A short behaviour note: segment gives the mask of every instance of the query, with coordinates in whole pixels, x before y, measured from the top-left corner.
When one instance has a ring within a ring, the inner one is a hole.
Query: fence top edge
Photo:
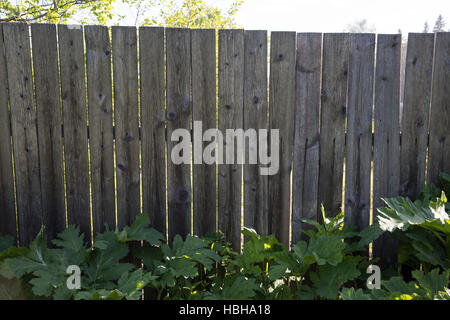
[[[420,32],[392,33],[386,33],[368,32],[358,33],[335,31],[316,32],[312,31],[275,30],[261,29],[228,28],[197,28],[175,27],[167,27],[151,25],[145,26],[121,25],[111,25],[89,24],[75,24],[53,23],[32,22],[16,21],[1,21],[0,25],[14,24],[21,25],[38,26],[43,25],[65,26],[70,29],[82,29],[86,27],[90,28],[94,27],[111,29],[122,28],[133,28],[137,30],[142,29],[153,29],[176,30],[192,30],[196,31],[200,30],[221,31],[237,31],[260,32],[267,32],[271,34],[283,34],[281,33],[290,34],[311,34],[334,35],[348,35],[369,36],[388,35],[386,36],[401,35],[446,35],[450,34],[450,31],[436,32],[430,32],[426,33]]]

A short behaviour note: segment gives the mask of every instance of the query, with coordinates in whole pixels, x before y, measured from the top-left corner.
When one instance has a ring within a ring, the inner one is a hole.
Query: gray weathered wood
[[[296,90],[295,125],[293,160],[292,195],[292,242],[295,243],[306,236],[302,231],[312,227],[300,221],[302,219],[317,220],[319,183],[319,140],[320,90],[322,34],[318,33],[299,33],[297,37]]]
[[[59,50],[60,60],[61,86],[63,120],[64,126],[64,149],[66,184],[66,193],[68,224],[74,224],[79,225],[81,230],[87,239],[91,239],[89,176],[88,142],[87,137],[87,118],[85,72],[84,61],[83,32],[81,26],[76,26],[58,25]]]
[[[387,35],[379,34],[377,40],[377,47],[375,83],[374,128],[373,188],[373,198],[374,218],[377,214],[376,208],[383,206],[383,202],[380,198],[386,198],[398,196],[399,192],[400,166],[400,127],[399,129],[400,77],[401,35],[397,34],[391,35]],[[381,258],[381,266],[385,268],[388,267],[394,267],[396,263],[396,242],[391,239],[389,234],[384,234],[374,242],[374,256]]]
[[[348,63],[349,55],[349,35],[344,33],[339,34],[327,33],[323,37],[322,83],[321,96],[320,144],[319,175],[319,205],[323,204],[327,216],[334,216],[343,211],[342,197],[343,177],[343,169],[345,145],[345,128],[347,104]],[[318,218],[321,219],[320,213]]]
[[[432,71],[434,40],[434,34],[424,33],[410,33],[408,36],[408,42],[406,64],[403,106],[401,117],[400,188],[400,195],[414,199],[418,197],[425,181],[426,161],[426,156],[428,140],[428,135],[429,115],[431,95]]]
[[[369,225],[370,217],[370,187],[371,165],[372,143],[372,122],[373,100],[374,60],[375,36],[372,34],[350,34],[349,65],[347,125],[347,139],[345,177],[345,221],[357,226],[361,230]]]
[[[94,234],[105,231],[105,224],[114,229],[116,224],[115,211],[114,160],[113,137],[112,98],[111,61],[111,51],[108,28],[103,26],[85,26],[86,56],[87,90],[88,98],[89,132],[90,159],[92,200],[92,210],[93,230]]]
[[[165,140],[165,93],[164,70],[164,28],[144,27],[139,28],[140,82],[140,98],[141,124],[142,130],[141,134],[142,154],[142,188],[143,212],[150,215],[151,226],[166,235],[166,201]]]
[[[5,46],[11,116],[11,127],[13,139],[15,176],[16,182],[16,194],[19,232],[19,242],[21,246],[26,246],[35,238],[41,227],[42,223],[41,198],[38,144],[34,98],[30,51],[29,28],[27,24],[19,23],[3,24],[3,34]]]
[[[63,160],[62,137],[62,118],[60,96],[56,26],[49,24],[33,24],[31,28],[32,34],[33,64],[36,101],[40,167],[40,173],[42,197],[43,220],[46,230],[48,243],[66,228],[65,194]]]
[[[6,73],[6,62],[4,53],[5,51],[3,39],[3,23],[0,26],[0,138],[0,221],[0,233],[12,235],[17,241],[15,203],[14,198],[14,186],[12,166],[11,133],[10,118],[8,107],[8,87]]]
[[[202,125],[204,131],[211,128],[216,128],[216,46],[215,29],[209,29],[205,30],[191,30],[191,38],[192,80],[192,99],[193,121],[201,121]],[[216,164],[204,164],[201,157],[203,148],[211,142],[196,141],[194,135],[193,144],[194,159],[193,174],[193,192],[194,196],[193,203],[193,225],[194,233],[200,236],[208,232],[216,232]],[[198,160],[194,158],[198,155]],[[200,139],[203,137],[199,135]]]
[[[112,46],[113,68],[114,94],[114,110],[116,165],[117,193],[117,222],[119,228],[130,225],[141,212],[140,201],[140,179],[139,156],[139,133],[138,86],[137,41],[136,27],[112,27]]]
[[[167,95],[166,115],[167,119],[168,165],[168,209],[169,241],[172,241],[174,236],[178,234],[183,237],[191,233],[191,199],[192,199],[190,174],[191,170],[191,164],[180,164],[176,165],[172,160],[171,156],[173,147],[180,142],[175,141],[171,141],[172,132],[177,129],[185,129],[189,130],[192,121],[191,114],[191,109],[190,88],[191,82],[190,29],[174,28],[166,30],[166,71],[167,75],[166,79]]]
[[[450,46],[450,33],[436,33],[435,44],[434,64],[430,120],[429,153],[427,168],[427,179],[428,183],[433,183],[440,186],[439,177],[440,172],[450,173],[450,115]]]
[[[244,69],[244,30],[219,30],[219,73],[218,77],[219,85],[219,99],[218,112],[219,130],[225,135],[227,129],[243,128],[243,101]],[[218,227],[225,235],[227,240],[231,242],[234,250],[239,251],[241,246],[241,233],[242,215],[241,211],[242,183],[242,164],[238,164],[237,161],[242,155],[237,154],[236,145],[236,138],[234,141],[235,148],[232,154],[230,144],[225,144],[226,140],[224,135],[223,164],[219,164],[218,191]],[[233,164],[225,164],[225,160],[228,152],[234,159]]]
[[[269,233],[274,235],[284,244],[289,245],[290,241],[290,237],[289,233],[291,213],[290,212],[290,184],[293,153],[294,129],[295,92],[296,50],[296,36],[295,32],[271,32],[270,53],[269,107],[270,129],[275,129],[279,130],[279,170],[277,174],[269,176]],[[271,152],[274,150],[271,145]]]
[[[257,135],[259,129],[268,129],[267,108],[268,108],[267,77],[267,31],[245,31],[244,71],[244,130],[256,130]],[[260,163],[254,164],[249,164],[249,158],[246,156],[244,168],[244,225],[256,230],[258,234],[264,235],[268,235],[268,175],[260,175]],[[257,155],[260,149],[260,145],[248,145],[247,150]]]

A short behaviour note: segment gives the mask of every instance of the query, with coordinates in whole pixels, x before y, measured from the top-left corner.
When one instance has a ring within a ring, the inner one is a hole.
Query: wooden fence
[[[152,226],[171,237],[177,234],[199,234],[221,229],[237,250],[241,243],[241,224],[254,228],[261,234],[274,234],[286,244],[302,239],[303,218],[318,219],[321,202],[330,216],[345,209],[345,220],[362,228],[370,224],[371,210],[382,205],[380,198],[400,195],[416,197],[424,181],[437,182],[439,171],[450,172],[450,33],[408,35],[405,79],[400,78],[402,35],[274,32],[258,31],[230,30],[197,30],[151,27],[116,27],[5,23],[0,28],[0,181],[0,232],[16,235],[21,245],[28,245],[44,223],[48,237],[52,238],[69,224],[78,224],[89,240],[107,224],[111,227],[128,225],[141,212],[150,213]],[[175,128],[191,129],[193,120],[202,120],[204,128],[232,129],[237,128],[272,128],[280,130],[280,170],[275,176],[261,176],[258,165],[243,164],[225,165],[175,165],[168,156],[175,144],[170,138]],[[386,237],[375,243],[374,252],[386,265],[395,263],[395,244]],[[400,81],[405,81],[402,113],[400,109]]]

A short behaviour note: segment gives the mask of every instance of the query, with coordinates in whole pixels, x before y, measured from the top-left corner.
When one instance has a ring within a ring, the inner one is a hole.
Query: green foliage
[[[235,16],[242,4],[243,0],[235,0],[225,7],[216,5],[207,0],[29,0],[25,1],[5,0],[0,0],[0,22],[19,22],[95,24],[118,24],[127,18],[126,25],[130,24],[129,19],[134,19],[134,25],[156,25],[168,27],[201,28],[236,28]],[[123,7],[127,7],[128,17],[122,15]]]
[[[158,25],[168,27],[201,28],[236,28],[234,17],[243,2],[242,0],[235,0],[230,4],[228,8],[221,8],[208,4],[208,1],[202,0],[157,0],[153,5],[157,13],[146,17],[143,21],[142,25]]]
[[[379,209],[378,221],[362,231],[357,231],[355,227],[344,223],[344,216],[326,217],[322,207],[323,222],[303,220],[314,228],[304,231],[305,239],[294,244],[291,249],[278,241],[273,235],[261,236],[252,229],[244,228],[243,233],[245,240],[241,254],[234,252],[222,233],[214,233],[201,237],[188,235],[184,239],[178,235],[168,245],[161,233],[149,227],[150,221],[148,215],[139,215],[131,226],[127,226],[121,230],[108,230],[96,235],[93,245],[86,243],[78,227],[70,226],[53,241],[55,248],[48,248],[46,239],[42,230],[28,248],[16,248],[12,237],[0,237],[0,294],[1,299],[36,299],[137,300],[142,298],[143,289],[155,299],[231,299],[235,300],[258,299],[317,299],[368,300],[382,299],[405,300],[446,300],[450,299],[449,280],[449,270],[448,219],[445,193],[428,184],[418,200],[414,202],[406,198],[385,199],[386,207]],[[382,273],[381,289],[367,289],[367,267],[378,260],[368,258],[368,246],[384,232],[391,232],[401,239],[399,250],[399,270],[391,276],[386,272]],[[81,271],[81,289],[67,289],[67,266],[78,265]],[[448,176],[442,175],[442,179],[448,181]],[[444,191],[449,187],[444,184]]]
[[[32,0],[22,1],[2,0],[0,3],[0,21],[6,22],[10,21],[48,23],[66,23],[74,19],[81,23],[91,22],[104,24],[113,18],[112,4],[116,0]]]
[[[443,190],[441,190],[433,184],[425,184],[419,197],[415,202],[407,198],[400,197],[385,199],[386,207],[378,208],[379,215],[377,217],[381,229],[387,232],[392,232],[400,239],[398,260],[401,267],[407,267],[411,269],[417,269],[421,266],[428,271],[434,267],[438,267],[442,270],[447,270],[450,266],[450,221],[448,213],[450,210],[447,200],[446,193],[450,193],[450,175],[441,172],[440,179]],[[397,232],[400,230],[404,232]]]

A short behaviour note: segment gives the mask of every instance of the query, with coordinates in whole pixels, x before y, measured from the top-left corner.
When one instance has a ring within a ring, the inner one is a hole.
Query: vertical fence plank
[[[92,192],[92,210],[93,230],[94,234],[105,231],[105,223],[111,228],[115,228],[115,211],[114,160],[112,114],[111,51],[108,28],[103,26],[85,26],[86,53],[86,62],[89,126],[90,161]]]
[[[114,112],[115,134],[116,158],[117,200],[117,221],[119,228],[129,225],[134,221],[136,216],[140,214],[140,179],[139,156],[139,133],[138,84],[137,45],[137,36],[135,27],[112,27],[112,34],[113,78],[114,82]]]
[[[87,239],[91,239],[90,208],[89,179],[88,139],[87,138],[87,118],[86,95],[83,38],[83,32],[81,26],[76,26],[58,25],[61,83],[62,104],[64,129],[64,148],[66,183],[66,194],[68,223],[79,225],[81,230]]]
[[[39,167],[38,140],[37,135],[32,73],[30,52],[29,29],[27,24],[17,23],[3,24],[3,34],[5,43],[11,118],[11,124],[13,140],[16,187],[16,196],[18,208],[19,240],[21,246],[27,246],[35,237],[42,226],[41,207],[41,197]]]
[[[244,126],[244,130],[255,130],[256,136],[259,129],[267,129],[267,110],[268,106],[267,95],[267,31],[245,31],[244,72],[244,112],[243,116]],[[260,163],[254,164],[249,164],[249,158],[245,158],[244,173],[244,226],[254,228],[260,235],[268,235],[268,175],[260,175]],[[257,161],[260,150],[260,144],[256,145],[248,144],[248,150],[256,156]]]
[[[344,33],[340,34],[329,34],[324,34],[323,41],[322,79],[321,100],[320,141],[319,188],[319,205],[323,204],[327,216],[334,216],[343,211],[342,197],[343,177],[343,168],[345,145],[345,128],[347,104],[348,63],[349,53],[349,35]]]
[[[306,236],[301,231],[311,227],[301,222],[301,219],[317,220],[318,205],[319,163],[319,132],[320,98],[321,55],[322,47],[322,34],[316,33],[302,33],[297,35],[296,93],[295,127],[294,140],[294,144],[292,200],[292,238],[293,244]]]
[[[269,233],[274,235],[284,244],[289,245],[290,209],[290,177],[292,165],[292,160],[294,133],[295,84],[296,35],[295,32],[272,32],[270,43],[270,78],[269,107],[270,129],[279,129],[279,170],[277,174],[269,176]],[[271,153],[276,149],[271,146]]]
[[[374,216],[378,215],[376,209],[384,204],[381,198],[398,196],[399,192],[400,166],[400,131],[399,124],[400,80],[401,35],[397,34],[393,35],[387,35],[379,34],[377,40],[377,49],[375,83],[374,126],[374,147],[373,170],[373,200]],[[395,266],[397,249],[395,240],[391,239],[389,234],[384,234],[374,242],[374,256],[380,257],[381,266],[385,268]]]
[[[243,104],[244,58],[244,34],[243,30],[219,30],[219,103],[218,112],[219,130],[225,135],[227,129],[243,128]],[[237,162],[242,155],[237,153],[236,148],[235,141],[230,141],[226,144],[224,136],[223,160],[228,159],[233,159],[233,164],[219,164],[218,193],[218,214],[219,230],[225,234],[228,241],[232,242],[234,250],[240,251],[241,241],[241,207],[242,185],[242,165]]]
[[[421,188],[425,181],[426,161],[426,156],[428,140],[428,131],[432,76],[432,69],[434,42],[434,34],[422,33],[410,33],[408,36],[408,42],[406,64],[403,107],[401,124],[400,183],[400,195],[414,199],[420,194]]]
[[[142,133],[141,131],[142,151],[142,188],[143,212],[150,215],[151,226],[166,235],[166,203],[165,138],[165,91],[164,68],[164,28],[142,27],[139,29],[140,81],[140,94],[141,100],[140,104]]]
[[[450,132],[448,128],[450,127],[450,76],[450,32],[445,33],[436,33],[435,44],[435,50],[431,106],[430,125],[429,150],[427,181],[434,184],[439,185],[439,175],[441,172],[450,173]]]
[[[216,128],[216,42],[214,29],[206,30],[191,30],[192,86],[192,97],[193,121],[201,121],[203,131],[212,128]],[[194,161],[193,172],[193,192],[194,196],[193,207],[193,219],[194,233],[198,235],[203,235],[208,232],[216,232],[216,164],[204,164],[202,159],[203,151],[203,147],[210,143],[203,142],[201,130],[194,123],[193,148],[193,157]],[[198,135],[198,142],[196,138]]]
[[[64,230],[66,225],[65,200],[62,137],[62,121],[60,99],[57,42],[55,25],[47,24],[34,24],[31,26],[32,36],[34,80],[36,93],[37,125],[38,131],[41,187],[42,191],[42,199],[43,221],[46,229],[47,239],[50,245],[52,239],[56,238],[56,235]]]
[[[10,118],[8,107],[8,87],[6,73],[7,66],[4,53],[5,49],[3,39],[3,23],[0,26],[0,233],[14,236],[17,241],[16,222],[16,217],[14,197],[14,188],[12,166],[11,133]]]
[[[370,220],[370,187],[371,165],[372,143],[372,121],[373,99],[374,59],[375,37],[373,34],[350,34],[348,96],[348,114],[346,159],[345,178],[345,221],[354,225],[361,229],[368,227]]]
[[[180,137],[180,142],[172,141],[172,133],[177,129],[184,129],[189,130],[191,123],[191,103],[190,92],[191,80],[190,29],[174,28],[172,29],[166,29],[166,68],[167,76],[166,80],[167,92],[167,108],[166,115],[167,119],[168,159],[168,208],[169,230],[169,241],[172,241],[174,236],[178,234],[184,237],[191,233],[191,183],[190,178],[191,168],[190,161],[191,157],[190,150],[184,150],[182,153],[187,163],[177,164],[173,162],[172,152],[175,146],[180,143],[191,148],[190,141],[184,141],[187,137]],[[174,149],[176,155],[180,155],[180,150]],[[189,151],[187,155],[185,151]]]

